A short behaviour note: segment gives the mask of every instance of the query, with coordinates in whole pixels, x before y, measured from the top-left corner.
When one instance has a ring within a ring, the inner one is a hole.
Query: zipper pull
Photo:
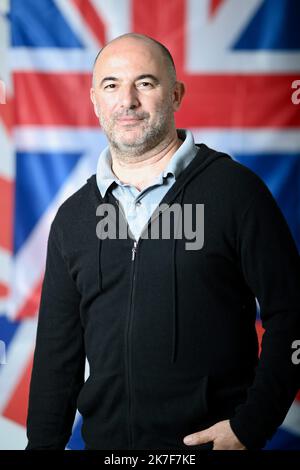
[[[135,258],[135,254],[136,252],[137,241],[134,241],[134,245],[132,249],[132,262]]]

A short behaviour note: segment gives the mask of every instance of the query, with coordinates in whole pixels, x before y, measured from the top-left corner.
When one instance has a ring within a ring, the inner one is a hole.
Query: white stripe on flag
[[[1,121],[0,117],[0,140],[1,144],[0,167],[0,176],[10,180],[14,178],[15,169],[14,162],[13,145],[11,140],[11,136],[7,133],[6,129]],[[0,105],[1,107],[6,105]]]
[[[132,29],[131,19],[132,15],[132,9],[131,0],[118,0],[117,9],[115,1],[101,0],[90,0],[96,10],[103,19],[103,21],[106,26],[106,38],[107,42],[120,35],[130,32]]]
[[[300,436],[300,402],[296,400],[295,400],[290,408],[290,409],[282,425],[282,428],[289,432],[296,434]]]
[[[67,21],[74,32],[85,46],[97,52],[104,44],[100,44],[98,40],[88,26],[84,19],[81,15],[79,11],[73,3],[72,1],[58,0],[54,0],[55,4]]]
[[[11,279],[12,256],[10,252],[0,247],[0,283],[2,283],[7,285],[10,283]]]
[[[10,66],[13,71],[51,72],[60,73],[72,73],[76,72],[78,73],[87,72],[91,74],[94,60],[97,52],[97,50],[76,49],[50,48],[15,47],[10,49]]]
[[[0,437],[1,435],[0,444],[0,450],[24,450],[27,444],[26,428],[12,421],[7,419],[0,415]]]
[[[230,128],[204,129],[195,128],[191,129],[197,144],[202,142],[215,149],[224,152],[236,154],[269,153],[300,153],[300,134],[298,129],[287,130],[273,129],[242,129],[234,130]]]
[[[208,129],[202,128],[191,128],[196,143],[202,142],[215,149],[221,151],[247,154],[248,153],[295,153],[300,151],[300,134],[298,129],[291,129],[287,130],[259,128],[261,129],[252,129],[212,128]],[[38,126],[21,126],[15,127],[14,134],[15,147],[19,151],[74,151],[87,150],[98,153],[107,145],[107,140],[103,132],[97,128],[81,127],[74,129],[74,127],[54,127],[48,126],[45,128]]]
[[[48,152],[84,152],[99,154],[99,151],[107,145],[107,141],[103,133],[100,128],[80,127],[76,128],[72,127],[55,127],[47,126],[47,128],[36,126],[16,126],[13,133],[15,145],[17,151]]]

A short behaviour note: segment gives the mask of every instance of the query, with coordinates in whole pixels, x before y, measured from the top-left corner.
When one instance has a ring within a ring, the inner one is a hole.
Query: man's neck
[[[177,132],[173,139],[163,145],[159,148],[154,149],[149,152],[145,152],[140,159],[135,156],[124,159],[120,159],[111,148],[112,162],[112,170],[120,181],[133,185],[140,191],[149,185],[157,175],[159,175],[165,168],[174,154],[183,142],[177,137]]]

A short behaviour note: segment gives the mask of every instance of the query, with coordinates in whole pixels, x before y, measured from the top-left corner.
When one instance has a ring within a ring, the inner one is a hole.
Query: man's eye
[[[116,85],[113,83],[107,85],[103,88],[106,89],[111,89],[115,88]]]
[[[143,87],[141,88],[145,88],[149,87],[149,88],[153,85],[149,82],[140,82],[138,86]]]

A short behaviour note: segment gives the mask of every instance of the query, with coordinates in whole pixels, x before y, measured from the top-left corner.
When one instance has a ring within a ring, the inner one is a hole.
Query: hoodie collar
[[[221,158],[231,159],[231,157],[224,153],[218,152],[201,143],[202,144],[196,144],[197,153],[193,159],[188,165],[180,174],[175,182],[160,202],[160,205],[164,203],[168,204],[172,203],[183,189],[191,180],[217,160]],[[96,207],[102,202],[107,202],[107,191],[103,197],[97,183],[97,174],[93,174],[86,180],[91,189],[95,206]]]

